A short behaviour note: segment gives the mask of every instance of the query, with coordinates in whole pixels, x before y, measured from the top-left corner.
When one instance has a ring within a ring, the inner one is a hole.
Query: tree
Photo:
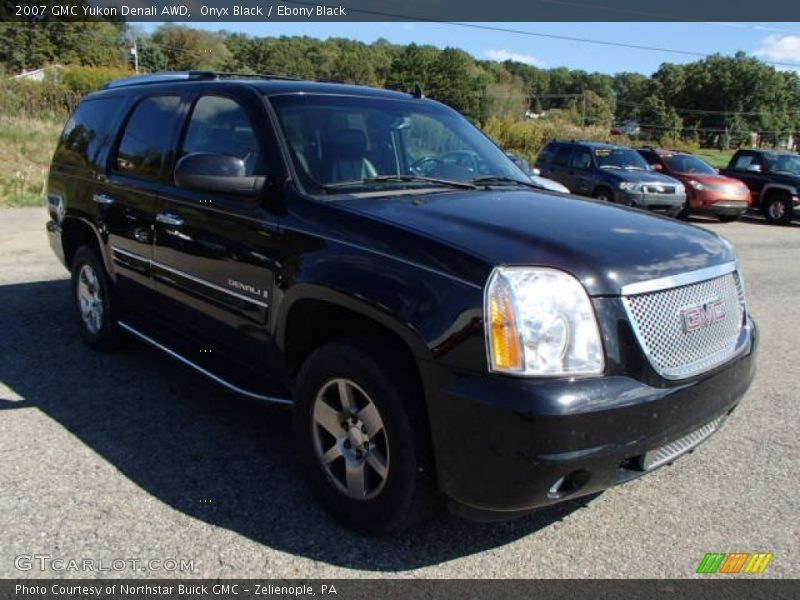
[[[225,44],[225,38],[218,34],[177,26],[167,25],[159,28],[152,36],[152,41],[159,46],[161,52],[166,59],[168,68],[172,70],[224,70],[231,60],[232,56]]]

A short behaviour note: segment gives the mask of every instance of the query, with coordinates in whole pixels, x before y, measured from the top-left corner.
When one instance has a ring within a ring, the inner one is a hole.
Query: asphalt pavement
[[[115,354],[103,355],[87,349],[79,339],[66,273],[46,245],[44,209],[0,210],[0,577],[256,577],[260,578],[441,577],[533,578],[544,577],[693,577],[705,552],[768,552],[775,555],[762,577],[800,577],[800,476],[800,381],[797,371],[800,330],[800,226],[769,226],[756,217],[729,224],[695,218],[694,223],[724,234],[738,248],[751,310],[759,325],[762,339],[757,380],[726,426],[696,451],[668,467],[584,501],[573,502],[506,523],[476,524],[448,515],[396,537],[374,538],[346,530],[323,512],[303,479],[292,445],[289,410],[256,405],[233,396],[152,349],[131,341]]]

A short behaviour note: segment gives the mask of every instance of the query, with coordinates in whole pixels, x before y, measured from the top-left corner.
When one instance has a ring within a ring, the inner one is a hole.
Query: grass
[[[693,153],[711,165],[716,168],[726,168],[730,159],[736,150],[728,150],[722,151],[714,149],[699,149]]]
[[[0,120],[0,208],[23,206],[38,206],[43,204],[46,178],[49,166],[63,123],[52,120],[42,120],[27,118],[3,117]]]

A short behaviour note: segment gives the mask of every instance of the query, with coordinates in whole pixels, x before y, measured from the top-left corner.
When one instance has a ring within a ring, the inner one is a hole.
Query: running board
[[[234,384],[210,371],[204,367],[187,358],[178,352],[173,350],[152,338],[124,321],[118,321],[118,326],[123,330],[142,341],[156,348],[208,378],[220,385],[238,394],[258,401],[276,404],[289,405],[293,404],[292,400],[288,398],[269,396],[257,393]]]

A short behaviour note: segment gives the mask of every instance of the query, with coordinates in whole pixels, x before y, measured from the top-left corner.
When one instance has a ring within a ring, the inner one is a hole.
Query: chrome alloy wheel
[[[316,454],[328,477],[341,492],[351,499],[368,500],[379,494],[385,485],[388,476],[390,455],[388,441],[383,421],[375,404],[362,388],[349,379],[335,378],[324,384],[316,395],[313,407],[313,438]]]
[[[88,264],[84,264],[81,268],[78,277],[77,292],[77,296],[81,317],[89,332],[94,335],[98,333],[102,327],[103,313],[103,304],[100,285],[97,275],[92,266]]]

